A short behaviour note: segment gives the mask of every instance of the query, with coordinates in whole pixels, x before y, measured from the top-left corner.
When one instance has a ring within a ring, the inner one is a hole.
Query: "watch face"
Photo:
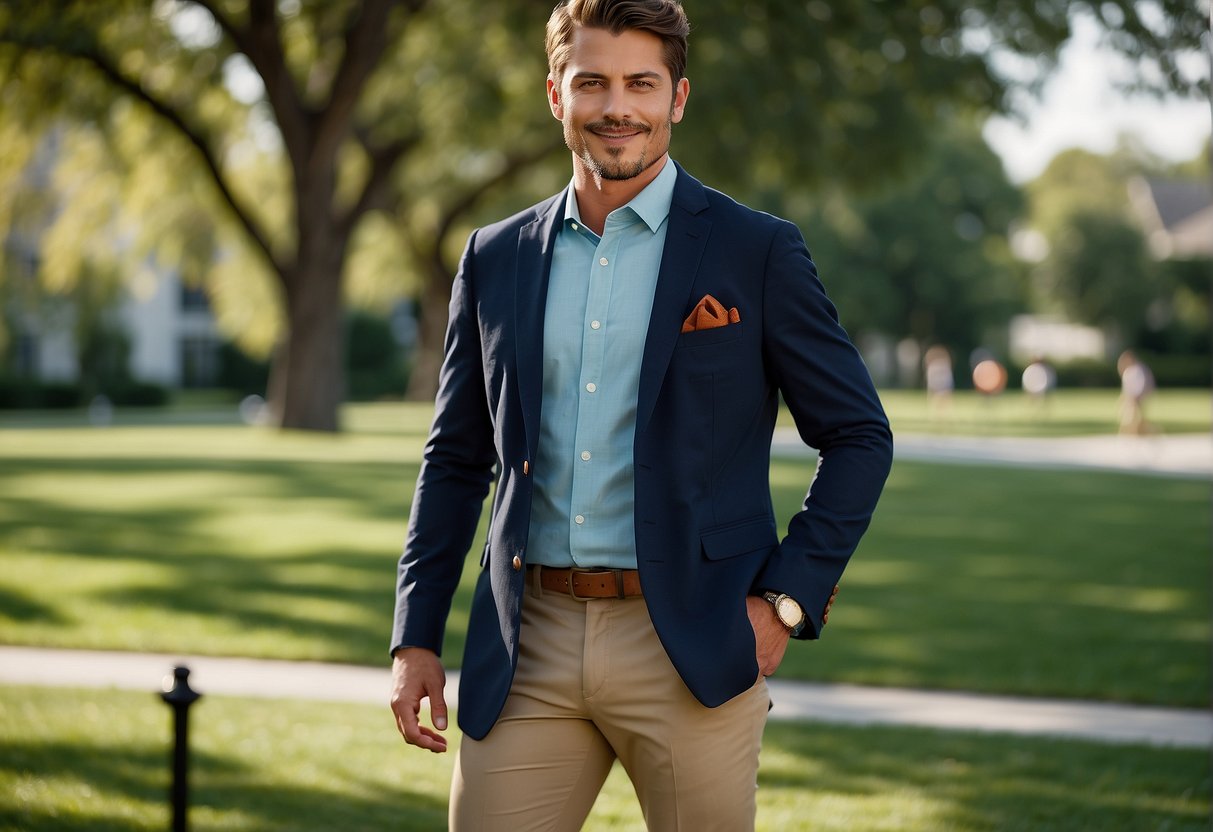
[[[776,610],[779,618],[788,628],[793,628],[799,624],[803,616],[803,612],[799,605],[794,599],[785,596],[779,600]]]

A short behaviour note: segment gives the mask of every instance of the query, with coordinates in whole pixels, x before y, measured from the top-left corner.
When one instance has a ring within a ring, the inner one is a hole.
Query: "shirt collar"
[[[647,225],[652,233],[656,233],[669,214],[677,173],[676,167],[668,156],[662,169],[654,180],[630,201],[616,211],[629,209]],[[563,219],[566,226],[572,223],[583,227],[575,192],[571,182],[567,189]]]

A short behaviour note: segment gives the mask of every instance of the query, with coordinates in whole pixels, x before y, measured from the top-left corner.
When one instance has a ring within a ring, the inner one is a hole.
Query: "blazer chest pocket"
[[[759,550],[770,550],[778,547],[778,540],[773,521],[768,517],[764,516],[719,527],[710,528],[701,532],[701,542],[704,555],[711,560],[720,560]]]
[[[741,328],[742,324],[732,324],[716,328],[680,333],[676,345],[678,349],[692,349],[698,347],[703,347],[733,341],[742,336]]]

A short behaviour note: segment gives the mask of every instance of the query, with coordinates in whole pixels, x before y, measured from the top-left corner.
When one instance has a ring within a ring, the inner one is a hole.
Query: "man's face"
[[[629,29],[616,36],[605,29],[578,27],[574,31],[570,58],[559,84],[549,77],[547,85],[552,114],[562,122],[565,140],[578,164],[597,177],[610,180],[623,180],[635,178],[662,159],[668,150],[672,124],[681,121],[689,89],[687,79],[672,80],[663,59],[662,40],[650,33]]]

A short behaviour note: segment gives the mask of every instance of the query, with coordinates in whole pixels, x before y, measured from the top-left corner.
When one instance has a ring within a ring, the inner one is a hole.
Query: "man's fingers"
[[[444,752],[447,748],[447,741],[442,735],[422,724],[419,718],[420,702],[416,700],[412,705],[396,700],[393,704],[397,728],[407,743],[436,752]],[[431,710],[431,718],[439,730],[444,730],[447,722],[445,702],[441,704],[442,711],[440,715]]]
[[[435,728],[441,731],[447,729],[447,720],[448,716],[447,707],[444,698],[443,690],[439,687],[438,691],[429,691],[430,708],[431,720]]]
[[[415,714],[401,715],[398,711],[397,716],[397,727],[407,743],[433,752],[440,753],[447,750],[447,742],[445,737],[426,727],[419,722]],[[411,720],[405,717],[411,715]]]
[[[438,732],[446,729],[448,722],[447,708],[444,697],[445,674],[437,654],[423,648],[402,648],[396,652],[393,664],[393,690],[391,705],[399,731],[407,743],[436,752],[447,750],[447,741]],[[428,698],[430,703],[430,718],[436,730],[422,725],[419,717],[422,701]]]

